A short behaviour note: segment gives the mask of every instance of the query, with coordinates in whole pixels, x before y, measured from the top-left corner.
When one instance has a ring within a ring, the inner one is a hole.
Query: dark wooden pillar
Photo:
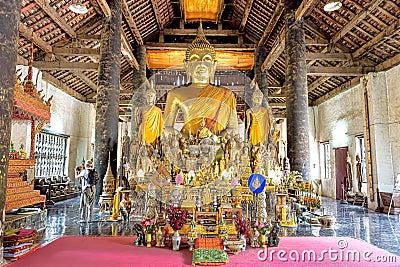
[[[304,179],[309,179],[310,171],[309,133],[307,74],[305,37],[304,32],[303,19],[295,21],[295,12],[301,2],[300,0],[285,0],[286,43],[286,76],[287,134],[287,149],[290,162],[291,170],[301,172]]]
[[[256,78],[256,81],[260,89],[264,96],[263,102],[263,106],[266,107],[268,106],[268,88],[267,71],[263,71],[262,72],[261,67],[267,56],[267,51],[265,47],[261,46],[262,47],[257,47],[255,53],[255,57],[254,74]]]
[[[136,47],[135,53],[134,53],[139,65],[139,69],[133,69],[133,92],[132,105],[133,117],[135,111],[137,107],[145,105],[144,91],[145,92],[147,86],[146,83],[146,49],[145,45],[140,45]],[[138,131],[138,126],[133,118],[132,123],[132,130],[136,132]]]
[[[103,185],[103,180],[107,170],[109,159],[112,172],[116,178],[117,172],[117,151],[118,131],[119,109],[120,79],[121,36],[121,0],[107,0],[111,13],[110,18],[103,18],[103,27],[101,35],[100,56],[97,97],[96,102],[96,112],[94,165],[99,175],[99,182],[96,188],[97,189],[95,201],[97,206]]]
[[[2,65],[0,69],[0,155],[0,266],[4,265],[3,252],[3,241],[4,231],[5,213],[6,191],[9,157],[11,133],[12,117],[14,92],[16,77],[16,69],[15,69],[17,57],[18,23],[20,19],[20,0],[16,0],[14,1],[0,1],[0,27],[1,31],[0,38],[0,61]]]

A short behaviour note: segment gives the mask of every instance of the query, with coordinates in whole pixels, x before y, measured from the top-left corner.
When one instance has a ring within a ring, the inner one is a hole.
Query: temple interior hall
[[[289,265],[308,266],[400,266],[400,0],[4,0],[0,2],[0,267],[94,266],[256,266]]]

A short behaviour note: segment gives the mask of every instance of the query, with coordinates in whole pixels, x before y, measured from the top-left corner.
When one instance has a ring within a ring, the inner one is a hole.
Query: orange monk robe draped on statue
[[[161,109],[155,106],[153,106],[147,110],[143,115],[143,121],[141,125],[140,126],[139,133],[142,138],[143,138],[145,143],[149,143],[150,144],[152,143],[162,134],[164,122],[162,113]]]
[[[251,110],[251,122],[249,132],[249,141],[252,146],[254,146],[260,143],[262,143],[268,140],[269,128],[270,130],[269,121],[269,114],[268,109],[262,108],[255,112]]]
[[[198,97],[190,108],[188,113],[186,113],[184,119],[185,123],[182,129],[182,132],[187,135],[192,134],[192,135],[196,134],[198,130],[201,126],[201,122],[204,117],[205,121],[205,126],[217,135],[227,128],[237,128],[236,97],[229,89],[207,85],[200,93]]]

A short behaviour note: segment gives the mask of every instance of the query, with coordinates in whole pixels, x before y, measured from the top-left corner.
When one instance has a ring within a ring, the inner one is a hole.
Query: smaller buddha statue
[[[123,199],[120,204],[120,210],[123,220],[129,222],[129,218],[132,207],[132,205],[131,201],[129,197],[129,192],[123,192]]]
[[[24,145],[22,143],[20,146],[19,152],[21,160],[22,159],[28,159],[27,153],[26,153],[24,149]]]
[[[139,139],[141,143],[153,144],[161,135],[162,133],[164,122],[162,113],[161,109],[156,106],[155,105],[156,96],[156,92],[152,87],[146,91],[146,107],[141,107],[136,109],[135,116],[136,123],[139,127]]]
[[[258,85],[257,84],[252,97],[253,107],[247,110],[246,111],[246,115],[248,123],[246,127],[246,135],[250,144],[254,146],[260,143],[264,143],[268,141],[269,133],[271,127],[270,124],[270,110],[267,108],[262,106],[263,97],[263,93],[258,89]]]
[[[196,135],[196,139],[199,140],[212,136],[212,132],[205,126],[206,123],[204,118],[203,118],[200,123],[200,128],[197,130]]]

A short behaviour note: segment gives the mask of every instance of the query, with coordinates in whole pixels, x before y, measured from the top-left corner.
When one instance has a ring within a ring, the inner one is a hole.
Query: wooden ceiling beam
[[[237,36],[240,34],[239,31],[235,30],[223,30],[207,29],[203,29],[205,36],[222,36],[220,37],[227,36]],[[162,31],[164,31],[164,35],[169,35],[188,36],[197,36],[197,29],[171,29],[167,28]]]
[[[98,63],[75,62],[70,62],[50,61],[33,61],[33,66],[41,70],[86,70],[97,71],[98,67]]]
[[[96,0],[97,3],[100,8],[105,16],[108,18],[111,16],[111,11],[108,4],[106,0]]]
[[[267,57],[263,63],[261,68],[263,72],[266,68],[268,70],[272,67],[275,62],[283,52],[285,48],[285,38],[286,32],[283,28],[281,32],[279,35],[275,40],[271,50]],[[295,18],[297,19],[297,20],[306,15],[312,10],[318,1],[319,0],[303,0],[303,1],[296,12]]]
[[[188,43],[168,43],[150,42],[146,42],[146,48],[149,50],[184,50],[188,47]],[[252,51],[256,48],[256,44],[241,44],[243,45],[235,44],[213,44],[214,49],[218,51],[223,51],[227,50],[234,51]]]
[[[153,10],[157,23],[159,30],[163,30],[164,27],[160,12],[159,13],[158,2],[157,0],[151,0],[151,2]]]
[[[374,71],[374,67],[332,67],[312,66],[308,66],[308,68],[307,75],[318,76],[360,76],[365,74],[368,72]]]
[[[77,39],[81,41],[99,41],[101,39],[101,35],[97,35],[83,34],[77,34]]]
[[[78,48],[74,47],[70,48],[58,47],[53,47],[53,53],[56,54],[68,56],[99,56],[100,50],[101,49],[83,48]]]
[[[254,0],[247,0],[244,12],[239,28],[239,32],[244,32],[245,26],[247,22],[248,18],[249,15],[252,7],[253,1]]]
[[[376,71],[384,71],[389,69],[400,64],[400,53],[397,54],[397,55],[387,60],[376,66]]]
[[[81,101],[85,101],[86,100],[84,96],[78,93],[72,89],[64,83],[50,74],[46,72],[42,72],[42,79],[50,83],[54,86],[58,88],[62,91]],[[17,55],[17,64],[28,66],[28,60],[23,57],[19,55]]]
[[[139,70],[139,65],[133,53],[133,51],[124,31],[122,31],[121,34],[121,51],[123,55],[130,65],[136,69]]]
[[[400,24],[400,19],[397,19],[397,21],[387,27],[381,32],[372,39],[367,42],[362,46],[359,48],[352,54],[353,58],[357,58],[359,57],[371,47],[384,40],[385,37],[388,37],[395,33],[398,28],[399,30]]]
[[[306,59],[309,60],[317,60],[336,61],[347,61],[352,59],[351,54],[349,53],[319,53],[307,52]]]
[[[275,27],[281,16],[284,10],[284,5],[283,0],[280,0],[272,16],[267,25],[261,38],[258,43],[258,46],[264,46],[266,41]]]
[[[143,45],[143,40],[141,36],[138,28],[132,16],[127,3],[126,0],[122,0],[122,8],[123,14],[127,22],[127,23],[131,30],[137,43],[140,45]]]
[[[74,39],[76,38],[76,34],[72,27],[65,21],[53,7],[49,5],[49,3],[45,0],[34,0],[39,7],[56,23],[59,27],[67,33],[70,37]]]
[[[313,39],[306,39],[306,45],[309,46],[328,46],[329,42],[327,39],[321,38],[317,38]]]
[[[297,21],[299,19],[306,16],[311,13],[315,6],[319,1],[320,0],[303,0],[296,12],[295,17]]]
[[[334,89],[320,97],[314,101],[312,101],[311,105],[315,106],[320,104],[328,100],[328,99],[332,98],[340,93],[345,91],[349,89],[358,84],[359,84],[361,76],[357,76],[346,82]]]
[[[272,67],[275,62],[283,52],[285,48],[285,39],[286,31],[282,30],[278,37],[275,41],[270,52],[265,60],[262,65],[261,68],[262,71],[267,70],[268,70]]]
[[[21,35],[22,36],[29,41],[31,41],[33,36],[33,40],[34,44],[47,53],[52,53],[52,48],[49,44],[39,37],[38,37],[36,33],[35,33],[21,22],[19,22],[19,32]]]
[[[359,23],[367,17],[373,10],[377,8],[377,6],[383,2],[385,0],[373,0],[369,3],[368,7],[359,12],[356,16],[354,16],[352,20],[348,23],[338,32],[332,37],[331,41],[332,45],[342,38]]]

